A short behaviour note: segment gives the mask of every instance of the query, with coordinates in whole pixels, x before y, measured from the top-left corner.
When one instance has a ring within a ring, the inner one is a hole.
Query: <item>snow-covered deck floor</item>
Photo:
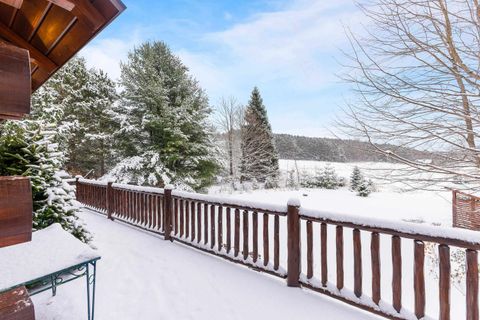
[[[96,319],[136,320],[179,319],[277,319],[336,319],[349,319],[363,320],[380,318],[327,297],[305,290],[287,287],[284,281],[243,267],[178,244],[167,242],[156,236],[119,223],[114,223],[95,213],[86,211],[81,215],[94,237],[94,244],[98,249],[103,258],[98,262],[97,281]],[[86,319],[86,301],[85,281],[81,279],[59,287],[56,298],[47,292],[33,297],[38,320],[65,319]]]

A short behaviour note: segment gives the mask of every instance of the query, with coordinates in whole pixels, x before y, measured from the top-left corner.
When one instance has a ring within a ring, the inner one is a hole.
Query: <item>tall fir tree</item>
[[[55,130],[54,125],[39,121],[21,121],[17,122],[9,121],[0,125],[0,176],[20,175],[30,177],[32,186],[33,206],[33,230],[42,229],[54,223],[58,223],[66,230],[82,241],[86,242],[90,241],[90,235],[77,215],[78,209],[75,204],[75,198],[74,189],[63,178],[62,168],[65,161],[64,153],[60,151],[57,141],[59,137]]]
[[[218,167],[213,139],[212,128],[208,121],[211,111],[206,94],[200,87],[195,79],[189,75],[187,67],[171,51],[164,42],[146,42],[129,53],[127,62],[121,64],[121,78],[120,83],[123,90],[121,102],[119,108],[123,116],[122,125],[116,136],[119,141],[118,152],[124,159],[108,174],[123,182],[159,186],[170,183],[189,189],[200,190],[212,183]]]
[[[350,189],[353,191],[357,191],[362,183],[363,183],[365,179],[364,178],[358,166],[355,166],[352,172],[350,179]]]
[[[254,87],[248,104],[245,109],[244,120],[241,131],[242,139],[242,156],[240,168],[242,181],[251,181],[255,179],[260,182],[265,183],[267,187],[278,185],[279,167],[278,153],[274,141],[272,130],[267,116],[267,112],[258,88]]]
[[[32,114],[34,119],[43,120],[57,123],[61,139],[59,142],[62,149],[66,151],[67,158],[66,167],[70,173],[84,175],[91,171],[94,177],[102,176],[113,165],[114,157],[112,150],[114,140],[113,134],[118,128],[120,119],[114,108],[114,103],[118,99],[114,82],[103,72],[87,68],[85,58],[74,58],[39,89],[32,97]]]

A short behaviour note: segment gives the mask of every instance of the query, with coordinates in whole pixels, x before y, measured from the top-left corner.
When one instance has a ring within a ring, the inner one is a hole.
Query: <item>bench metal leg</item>
[[[95,304],[95,298],[96,276],[96,261],[94,261],[87,264],[86,269],[87,292],[87,296],[88,320],[94,320]],[[93,270],[90,270],[90,265],[91,265]]]

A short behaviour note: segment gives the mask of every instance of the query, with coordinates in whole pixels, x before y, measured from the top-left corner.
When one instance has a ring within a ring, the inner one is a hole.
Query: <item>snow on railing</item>
[[[480,234],[476,232],[407,222],[361,217],[324,211],[301,208],[299,200],[291,199],[284,205],[275,205],[172,190],[168,188],[163,189],[77,179],[77,197],[79,201],[106,214],[112,219],[118,219],[144,229],[164,235],[165,240],[174,240],[237,263],[287,279],[287,286],[301,286],[333,297],[371,312],[395,319],[433,319],[427,306],[438,305],[438,319],[449,319],[451,311],[451,264],[459,255],[449,255],[451,246],[464,253],[465,259],[465,290],[467,319],[478,319],[478,260],[477,251],[480,247]],[[434,285],[428,277],[428,285],[437,287],[439,295],[426,295],[425,256],[433,251],[438,252],[437,265],[438,277]],[[381,295],[390,290],[391,302],[386,301]],[[364,257],[369,254],[368,271],[364,270]],[[389,281],[381,281],[385,276],[385,265],[387,265]],[[413,297],[413,305],[409,305],[404,297]],[[348,275],[351,270],[352,288],[349,288]],[[365,290],[365,282],[370,284],[372,290]],[[331,282],[331,267],[336,278]],[[369,244],[369,250],[365,250],[365,242]],[[385,259],[389,260],[387,264],[381,264]],[[405,246],[409,241],[413,246]],[[379,245],[385,242],[389,245]]]

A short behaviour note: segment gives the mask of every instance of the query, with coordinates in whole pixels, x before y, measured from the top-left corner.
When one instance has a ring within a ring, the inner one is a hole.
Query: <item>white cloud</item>
[[[292,85],[307,88],[311,87],[316,88],[335,79],[332,73],[332,66],[333,56],[339,55],[338,47],[344,46],[346,39],[344,33],[343,24],[358,24],[364,19],[351,0],[328,1],[320,0],[313,1],[297,0],[283,10],[258,14],[248,21],[234,26],[227,30],[206,35],[204,39],[217,49],[217,53],[209,53],[211,59],[218,60],[220,66],[231,75],[233,71],[244,71],[248,75],[265,82],[278,80],[289,81]]]
[[[131,35],[125,38],[111,38],[99,39],[94,41],[83,49],[80,53],[86,60],[88,66],[104,70],[111,78],[116,80],[120,78],[120,61],[126,61],[127,56],[129,51],[132,50],[135,45],[140,44],[142,40],[137,31],[134,31]]]

